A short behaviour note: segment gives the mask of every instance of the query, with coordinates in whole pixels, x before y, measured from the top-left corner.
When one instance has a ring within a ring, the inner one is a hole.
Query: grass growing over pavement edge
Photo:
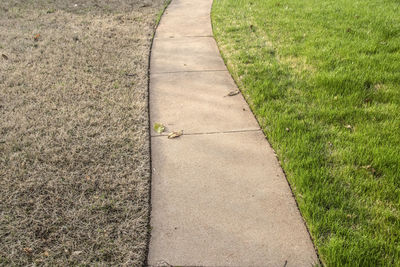
[[[393,0],[350,0],[214,0],[212,15],[214,33],[223,57],[231,73],[247,99],[279,158],[322,260],[328,266],[400,266],[400,25],[400,2]]]
[[[0,6],[0,266],[22,266],[115,265],[140,266],[144,264],[149,230],[150,165],[148,103],[148,57],[158,13],[163,8],[164,0],[78,0],[74,1],[54,0],[2,0]]]
[[[172,0],[165,0],[164,3],[163,7],[159,12],[156,18],[156,26],[157,28],[159,24],[162,16],[164,13],[167,7],[168,7]],[[154,33],[155,35],[155,32]]]

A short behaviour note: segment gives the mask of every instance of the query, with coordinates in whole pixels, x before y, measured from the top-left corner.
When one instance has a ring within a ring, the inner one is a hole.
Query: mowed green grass
[[[400,266],[400,64],[400,1],[396,0],[226,0],[215,0],[212,13],[214,33],[225,61],[233,76],[246,97],[280,160],[323,263],[328,266]]]

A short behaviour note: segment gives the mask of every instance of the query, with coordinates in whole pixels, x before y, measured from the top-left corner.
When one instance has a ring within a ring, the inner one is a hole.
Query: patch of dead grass
[[[146,1],[112,0],[44,1],[6,0],[0,2],[0,53],[7,56],[0,59],[0,264],[26,265],[30,264],[63,265],[69,264],[142,265],[145,259],[148,232],[149,190],[150,176],[147,95],[147,75],[149,47],[155,24],[156,17],[163,4],[163,0]]]

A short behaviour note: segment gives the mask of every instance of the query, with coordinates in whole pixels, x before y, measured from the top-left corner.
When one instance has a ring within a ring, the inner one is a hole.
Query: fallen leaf
[[[183,135],[183,130],[182,130],[178,132],[172,132],[168,135],[168,139],[171,139],[179,137],[182,135]]]
[[[165,126],[159,123],[155,123],[154,126],[154,130],[159,134],[160,134],[165,131]]]
[[[370,165],[368,165],[360,167],[363,168],[369,171],[374,175],[376,174],[376,170]]]
[[[38,42],[37,41],[39,40],[40,36],[40,34],[36,34],[34,37],[34,41]]]
[[[75,251],[71,254],[73,255],[77,255],[76,256],[82,253],[82,251]]]
[[[234,96],[239,94],[241,92],[239,90],[235,90],[230,92],[225,96],[224,97],[230,96]]]
[[[367,165],[365,166],[361,166],[361,168],[366,169],[364,170],[370,171],[374,174],[376,171],[374,168],[373,169],[371,165]]]
[[[22,249],[27,253],[32,253],[33,249],[28,247],[26,247]]]
[[[165,261],[163,260],[159,260],[161,261],[156,262],[156,266],[163,267],[169,267],[173,265],[171,265]]]
[[[2,58],[6,60],[8,60],[8,56],[4,54],[2,54]]]
[[[42,254],[46,257],[49,257],[49,253],[50,252],[46,251]]]

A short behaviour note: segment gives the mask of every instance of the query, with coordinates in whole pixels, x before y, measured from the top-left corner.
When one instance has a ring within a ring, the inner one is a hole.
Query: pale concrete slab
[[[164,11],[163,18],[164,16],[175,15],[186,16],[194,18],[200,16],[208,15],[208,17],[211,13],[211,8],[213,0],[175,0],[170,3],[170,4],[165,12]]]
[[[212,0],[173,0],[162,20],[153,43],[150,74],[150,109],[151,123],[158,122],[165,124],[169,130],[184,130],[185,135],[171,140],[164,136],[151,137],[152,149],[152,234],[149,250],[148,263],[154,267],[160,262],[180,266],[309,266],[319,260],[283,173],[273,152],[241,95],[230,97],[223,97],[237,88],[226,69],[214,39],[207,36],[212,32],[209,17]]]
[[[210,37],[186,37],[184,38],[155,39],[153,45],[151,57],[151,68],[150,70],[151,74],[170,72],[194,71],[217,70],[227,70],[222,59],[219,54],[217,46],[214,39]]]
[[[253,130],[260,129],[258,124],[241,94],[233,96],[226,96],[231,90],[238,90],[230,75],[227,71],[219,71],[217,72],[186,72],[155,74],[151,75],[150,82],[150,115],[151,125],[157,122],[166,126],[168,131],[182,130],[186,133],[201,133],[222,132],[244,130]],[[158,135],[153,130],[152,135]]]
[[[169,38],[173,37],[196,36],[212,36],[212,29],[210,21],[210,7],[212,3],[212,0],[193,1],[176,0],[171,3],[162,18],[162,20],[157,30],[156,38]]]
[[[153,167],[152,190],[152,215],[151,219],[152,233],[148,263],[155,266],[160,260],[176,266],[309,266],[318,262],[313,246],[298,210],[289,187],[273,152],[261,131],[239,133],[191,135],[171,140],[164,136],[152,137],[152,157]]]
[[[156,38],[165,38],[188,37],[204,37],[208,36],[208,37],[212,36],[212,30],[211,26],[209,22],[209,16],[196,17],[192,19],[185,16],[167,16],[164,20],[165,24],[160,24],[160,25],[157,31]],[[174,25],[171,27],[165,25],[167,25]],[[202,27],[198,27],[198,25],[203,25]]]

